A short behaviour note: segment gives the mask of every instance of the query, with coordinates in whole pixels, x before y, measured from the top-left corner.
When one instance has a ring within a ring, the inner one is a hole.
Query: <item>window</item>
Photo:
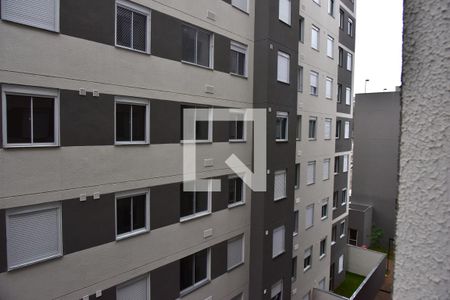
[[[272,243],[273,241],[272,248],[272,257],[274,258],[280,255],[285,252],[285,229],[284,225],[274,229],[273,232]]]
[[[318,96],[318,87],[319,75],[317,72],[311,71],[310,74],[310,94],[314,96]]]
[[[58,92],[55,90],[7,85],[2,85],[3,117],[3,143],[4,147],[28,147],[59,146],[59,101]]]
[[[275,171],[274,182],[274,201],[280,200],[286,198],[286,170]]]
[[[233,110],[235,109],[231,110],[230,111],[231,119],[232,119],[229,123],[229,141],[234,142],[241,142],[246,140],[246,135],[245,133],[246,131],[244,119],[245,114],[244,111],[238,110]]]
[[[345,14],[343,10],[340,10],[339,28],[342,30],[344,29],[344,22]]]
[[[341,222],[340,225],[340,231],[339,235],[340,233],[340,238],[343,238],[345,235],[345,220]]]
[[[233,6],[245,12],[249,11],[248,10],[248,0],[232,0],[231,2],[232,6]]]
[[[116,3],[116,46],[122,47],[142,52],[150,53],[150,40],[148,37],[150,30],[150,10],[136,4],[127,1],[119,0]]]
[[[354,229],[349,228],[351,229],[349,229],[349,234],[348,243],[351,245],[357,246],[357,241],[358,231]]]
[[[288,141],[288,113],[284,112],[277,112],[276,117],[276,141],[279,142],[284,142]]]
[[[326,98],[331,100],[332,99],[333,87],[333,79],[332,79],[328,77],[326,79],[326,88],[325,95],[326,93]]]
[[[348,19],[347,33],[349,36],[353,36],[353,20],[349,18]]]
[[[59,31],[59,0],[38,1],[14,0],[3,0],[1,4],[1,18],[10,21],[57,32]]]
[[[334,245],[336,243],[337,233],[336,225],[334,225],[332,226],[331,241],[331,245]]]
[[[348,154],[347,155],[343,155],[343,172],[345,172],[343,173],[348,172],[349,163],[348,160],[349,157]]]
[[[180,221],[188,220],[194,218],[198,217],[203,216],[211,212],[211,180],[209,183],[208,192],[202,191],[183,191],[183,184],[181,184],[181,188],[180,211]]]
[[[324,139],[327,140],[331,140],[332,130],[332,119],[330,118],[325,118],[324,125]]]
[[[326,278],[324,277],[318,284],[319,288],[323,290],[327,289],[326,288],[325,283],[326,285]]]
[[[328,36],[327,39],[327,55],[329,58],[333,58],[334,56],[334,38],[333,38],[330,36]]]
[[[294,236],[298,235],[299,231],[299,211],[297,210],[295,211],[294,212],[294,223],[293,236]]]
[[[202,107],[182,106],[181,111],[181,124],[183,127],[183,142],[212,142],[212,124],[213,126],[212,118],[213,110],[206,107]],[[185,121],[185,114],[188,119]]]
[[[320,6],[320,0],[313,0],[313,2]]]
[[[242,204],[245,202],[245,189],[243,181],[240,177],[236,176],[231,176],[228,178],[229,190],[228,206],[231,207]]]
[[[338,84],[338,88],[337,101],[339,103],[341,103],[343,98],[343,88],[342,84]]]
[[[46,204],[6,210],[5,216],[6,226],[7,262],[9,270],[15,269],[54,258],[62,255],[61,203],[53,203],[51,204]]]
[[[340,157],[338,156],[335,157],[334,172],[336,174],[338,174],[340,170]]]
[[[313,25],[312,24],[311,33],[311,47],[316,50],[319,50],[319,41],[320,29],[317,27]]]
[[[278,55],[277,74],[277,80],[284,83],[288,83],[289,85],[290,79],[289,81],[290,65],[290,55],[280,51],[278,51]]]
[[[297,257],[293,257],[295,258],[292,258],[291,269],[291,278],[292,282],[295,282],[297,277]]]
[[[209,255],[209,251],[207,248],[192,255],[186,257],[180,260],[180,295],[184,295],[194,290],[209,281],[210,266]]]
[[[304,33],[305,25],[304,18],[300,16],[299,23],[299,41],[303,43],[304,41]]]
[[[186,25],[182,25],[182,61],[188,62],[209,68],[213,68],[213,34],[207,31]]]
[[[333,210],[335,210],[337,208],[338,204],[338,197],[339,193],[338,191],[334,191],[333,196]]]
[[[115,144],[149,144],[150,110],[149,100],[131,100],[120,98],[116,98],[115,111]]]
[[[149,190],[138,190],[140,191],[135,191],[120,193],[116,194],[116,239],[121,239],[145,232],[149,230]]]
[[[330,16],[334,16],[334,0],[328,0],[328,13]]]
[[[346,66],[348,71],[352,71],[352,55],[351,53],[347,53],[347,66]]]
[[[339,54],[338,58],[338,65],[341,67],[343,67],[344,51],[340,46],[338,49],[338,53],[339,51],[338,56]]]
[[[283,283],[281,279],[280,281],[273,285],[271,289],[271,300],[282,300],[283,298],[283,292],[282,294],[283,288]]]
[[[307,185],[310,185],[315,183],[315,172],[316,162],[314,161],[310,161],[309,163],[308,161],[307,176]]]
[[[339,139],[340,138],[341,126],[342,122],[341,120],[337,120],[336,123],[336,136],[335,134],[336,139]]]
[[[323,162],[323,170],[322,174],[323,176],[323,180],[328,180],[330,177],[330,159],[324,159]]]
[[[311,300],[311,291],[309,291],[303,296],[302,300]]]
[[[342,192],[341,205],[344,206],[346,205],[347,201],[347,190],[345,189],[343,189]]]
[[[307,229],[313,226],[314,218],[314,204],[312,204],[306,207],[305,227]]]
[[[313,248],[312,246],[310,247],[304,251],[304,271],[306,271],[310,269],[312,264],[312,248]]]
[[[309,120],[309,129],[308,138],[311,140],[315,140],[316,138],[317,117],[310,117]]]
[[[351,97],[352,99],[351,93],[351,89],[347,87],[346,88],[346,105],[351,105]]]
[[[323,200],[322,199],[321,214],[321,219],[323,220],[327,218],[328,216],[328,198],[327,198]]]
[[[300,165],[298,162],[295,166],[295,184],[294,188],[297,189],[301,188],[300,187]]]
[[[128,300],[126,299],[146,300],[150,299],[150,277],[147,273],[147,275],[136,278],[119,285],[116,288],[116,294],[117,300]]]
[[[320,259],[322,259],[326,254],[326,238],[322,240],[321,239],[320,244],[319,251]]]
[[[233,239],[228,240],[227,245],[227,269],[228,271],[240,265],[244,262],[244,239],[243,235]]]
[[[299,66],[298,71],[298,92],[302,93],[303,91],[303,67],[301,66]]]
[[[300,141],[302,137],[302,117],[303,116],[299,115],[297,117],[297,126],[296,137],[297,141]]]
[[[279,20],[289,25],[291,25],[291,0],[279,0]]]
[[[339,265],[338,272],[341,273],[342,273],[342,272],[344,269],[344,255],[342,254],[339,258]]]
[[[349,139],[350,137],[350,123],[349,121],[345,121],[344,126],[344,139]]]
[[[246,77],[247,75],[247,46],[233,41],[231,41],[230,52],[230,73]]]

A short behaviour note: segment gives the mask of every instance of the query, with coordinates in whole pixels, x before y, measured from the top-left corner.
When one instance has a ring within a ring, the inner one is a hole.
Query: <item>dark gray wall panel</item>
[[[337,234],[336,243],[331,246],[331,252],[330,265],[335,262],[335,272],[334,276],[335,280],[334,281],[335,283],[333,288],[337,287],[342,283],[345,278],[345,267],[347,264],[347,258],[346,247],[348,235],[347,232],[343,238],[340,239],[339,228],[341,221],[334,223],[337,227]],[[339,274],[339,257],[344,253],[344,271]],[[345,218],[346,226],[346,231],[348,228],[348,218]]]
[[[180,218],[180,193],[181,189],[180,186],[180,182],[171,184],[156,186],[150,188],[150,227],[152,230],[155,229],[173,224],[178,223]]]
[[[341,0],[343,4],[344,3],[353,13],[354,9],[354,1],[350,0]]]
[[[339,174],[335,175],[334,178],[334,191],[338,191],[338,203],[337,208],[333,210],[333,219],[334,219],[345,213],[347,205],[341,206],[342,201],[342,190],[347,187],[347,196],[348,194],[348,189],[347,185],[348,181],[348,173],[343,173],[342,170],[342,162],[343,160],[341,156],[341,158]]]
[[[375,299],[379,293],[379,289],[380,290],[385,280],[387,260],[386,256],[377,267],[376,269],[369,278],[355,297],[354,299],[357,300]]]
[[[111,287],[111,288],[103,290],[102,292],[102,296],[99,298],[97,298],[95,294],[89,296],[89,300],[95,300],[99,299],[104,300],[116,300],[116,287]]]
[[[220,179],[221,181],[221,191],[219,192],[213,192],[212,195],[212,212],[214,212],[228,208],[228,193],[229,189],[228,182],[228,176],[221,176],[223,177],[215,178],[216,179]]]
[[[2,99],[0,99],[0,150],[3,146],[3,131],[2,127],[3,121],[3,116],[2,109],[3,105],[1,105]],[[2,95],[2,89],[0,84],[0,95]],[[1,0],[0,2],[0,8],[1,6]],[[1,12],[0,10],[0,14],[1,16]]]
[[[115,45],[115,0],[109,0],[96,1],[88,0],[78,0],[74,1],[64,0],[60,2],[60,33],[84,39],[106,44],[111,45]]]
[[[343,85],[343,89],[344,95],[343,100],[345,103],[345,88],[348,87],[352,88],[352,72],[347,70],[346,65],[347,67],[347,53],[350,53],[344,49],[343,50],[343,57],[342,66],[338,66],[338,83],[340,83]],[[354,56],[353,59],[353,63],[352,67],[354,68]]]
[[[350,15],[346,9],[344,9],[341,5],[340,9],[344,11],[344,28],[340,29],[339,36],[339,42],[344,45],[352,51],[354,52],[355,48],[355,42],[356,24],[356,20],[352,17]],[[347,33],[348,27],[348,18],[352,19],[353,23],[353,36],[349,36]]]
[[[86,96],[80,96],[77,91],[60,90],[60,118],[61,146],[82,146],[105,145],[110,145],[114,144],[114,97],[111,95],[101,94],[100,97],[93,97],[91,93]]]
[[[163,266],[150,272],[151,288],[151,299],[164,300],[173,300],[179,298],[180,289],[180,285],[179,280],[180,276],[179,274],[180,270],[179,260]]]
[[[78,198],[64,201],[62,203],[62,216],[63,238],[63,250],[65,255],[78,251],[110,242],[115,241],[115,199],[114,194],[104,194],[96,201],[92,197],[88,197],[87,201],[80,202]]]
[[[181,126],[180,109],[180,103],[171,101],[159,100],[155,100],[151,99],[150,116],[150,144],[157,144],[178,143],[180,142],[181,134],[180,130]]]
[[[214,69],[218,71],[229,73],[230,71],[230,39],[221,35],[215,33],[214,38]]]
[[[170,16],[164,14],[157,11],[152,11],[151,43],[152,54],[160,57],[177,61],[181,61],[182,53],[182,23],[181,21]]]
[[[222,242],[211,247],[211,279],[213,280],[227,272],[227,241]]]
[[[346,85],[339,82],[343,87],[343,97],[342,101],[337,103],[337,112],[349,114],[351,113],[351,105],[347,105],[345,101],[345,97]],[[347,86],[350,87],[351,89],[351,86]]]
[[[5,272],[7,269],[7,254],[6,235],[5,212],[5,210],[0,210],[0,273]]]
[[[340,152],[350,151],[352,147],[353,126],[353,120],[348,118],[339,118],[339,117],[335,119],[341,121],[341,125],[340,138],[335,140],[335,151],[339,153]],[[348,139],[344,139],[345,128],[345,124],[346,120],[350,122],[350,129],[349,134],[350,132],[350,138]]]

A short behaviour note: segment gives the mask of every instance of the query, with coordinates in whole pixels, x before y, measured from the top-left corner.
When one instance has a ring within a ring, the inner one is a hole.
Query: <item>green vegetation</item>
[[[363,281],[364,281],[365,277],[354,273],[348,272],[346,272],[346,276],[344,280],[340,286],[334,290],[335,293],[345,297],[351,297],[356,290]]]
[[[381,228],[374,225],[372,228],[371,236],[370,237],[371,243],[371,247],[372,247],[376,248],[381,247],[380,242],[383,235],[384,234],[382,229]]]

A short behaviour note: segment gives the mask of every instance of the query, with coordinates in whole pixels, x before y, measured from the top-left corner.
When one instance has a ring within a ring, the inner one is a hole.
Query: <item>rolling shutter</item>
[[[59,31],[59,0],[3,0],[1,9],[2,11],[2,19],[36,27],[53,31]]]
[[[281,226],[273,230],[273,254],[272,252],[273,257],[274,257],[284,252],[285,250],[285,227],[283,226]]]
[[[141,277],[137,279],[134,279],[121,285],[117,287],[117,300],[145,300],[149,299],[148,278],[148,274],[147,276]]]
[[[243,262],[243,236],[240,237],[232,240],[228,240],[227,255],[227,261],[228,269],[230,269],[238,265]]]
[[[286,171],[275,172],[274,189],[274,200],[278,200],[282,199],[286,197]]]

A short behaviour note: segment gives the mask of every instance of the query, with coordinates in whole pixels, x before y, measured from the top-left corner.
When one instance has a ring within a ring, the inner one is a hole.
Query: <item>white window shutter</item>
[[[323,179],[325,180],[329,179],[330,163],[330,159],[325,159],[323,163]]]
[[[273,257],[274,257],[284,252],[285,248],[285,228],[286,227],[282,226],[273,230],[273,238],[272,236],[273,241],[273,245],[272,249],[273,253],[272,252]]]
[[[313,225],[314,213],[314,205],[311,205],[306,208],[306,215],[305,222],[306,228],[308,228]]]
[[[39,209],[32,210],[26,208],[18,211],[7,212],[7,253],[8,267],[11,268],[57,256],[62,255],[61,230],[61,219],[60,204],[55,205],[46,205]]]
[[[280,52],[278,52],[278,56],[277,73],[277,80],[282,82],[289,83],[289,72],[290,72],[289,68],[290,60],[290,56],[287,54]]]
[[[282,199],[286,197],[286,171],[280,171],[275,173],[274,188],[274,200],[277,200]]]
[[[348,172],[348,155],[344,155],[343,158],[343,172]]]
[[[227,259],[228,269],[229,269],[243,262],[243,237],[241,237],[236,239],[228,241],[227,254]]]
[[[282,293],[282,288],[283,286],[282,281],[280,281],[277,283],[273,286],[272,285],[271,293],[271,297],[274,297],[281,293]]]
[[[344,138],[346,139],[350,138],[350,123],[349,121],[345,121],[345,127]]]
[[[244,11],[247,11],[247,0],[232,0],[232,5]]]
[[[59,31],[59,0],[2,0],[2,19],[52,31]]]
[[[315,181],[315,162],[310,162],[308,163],[307,174],[307,184],[313,184]]]
[[[304,258],[307,258],[312,255],[312,251],[311,246],[310,248],[306,249],[304,253]]]
[[[279,20],[280,20],[290,25],[291,23],[291,0],[279,0]]]
[[[314,72],[311,72],[310,76],[311,86],[317,87],[318,85],[318,74]]]
[[[311,47],[315,49],[318,49],[319,37],[319,29],[313,26],[311,32]]]
[[[327,43],[327,56],[331,58],[333,58],[333,53],[334,47],[333,47],[334,42],[333,38],[329,37],[328,36]]]
[[[342,254],[339,258],[339,268],[338,272],[341,273],[344,269],[344,257]]]
[[[330,119],[325,119],[324,134],[324,138],[327,139],[331,139],[331,132],[332,120]]]
[[[131,300],[129,299],[138,300],[149,300],[148,279],[148,274],[147,276],[132,280],[121,285],[117,287],[117,300]]]
[[[350,88],[346,88],[346,105],[351,105],[351,90]]]
[[[332,81],[333,83],[332,79],[328,78],[326,80],[326,98],[331,99],[332,97]]]

